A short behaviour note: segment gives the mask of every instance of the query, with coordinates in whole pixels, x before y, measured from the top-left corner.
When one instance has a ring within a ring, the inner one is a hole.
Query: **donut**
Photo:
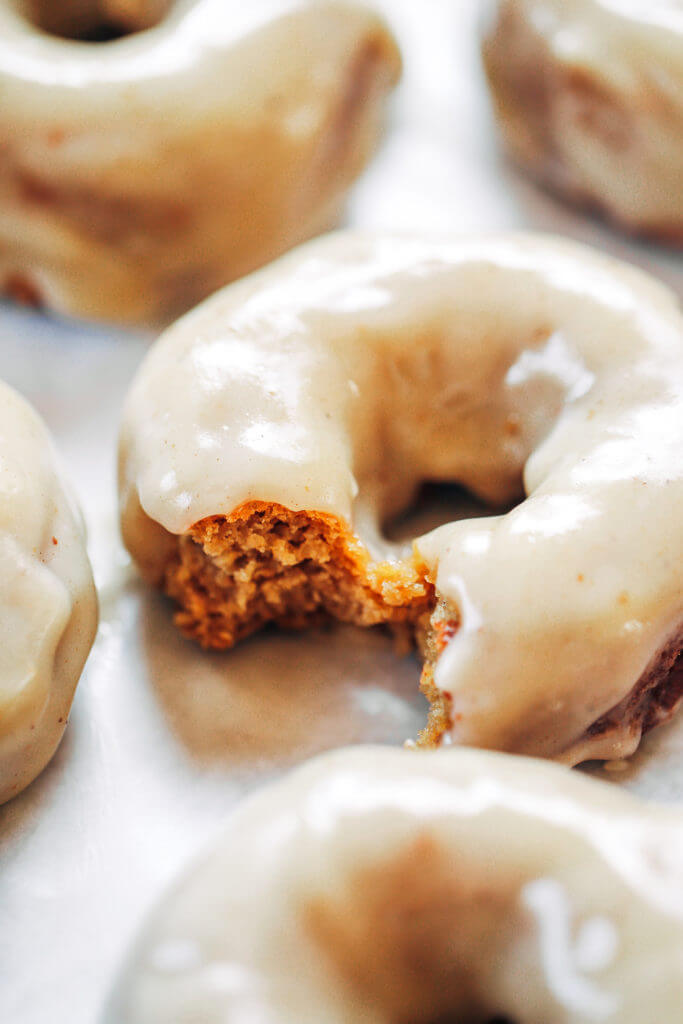
[[[4,583],[0,591],[0,804],[18,794],[42,771],[54,753],[64,732],[76,685],[93,642],[97,624],[97,601],[86,549],[82,518],[60,474],[52,444],[45,425],[28,403],[0,381],[0,574]]]
[[[468,750],[417,753],[370,747],[336,752],[311,762],[251,797],[232,816],[218,841],[175,888],[146,926],[114,999],[116,1024],[259,1022],[265,1024],[394,1024],[398,1021],[537,1024],[629,1024],[677,1020],[683,1000],[683,818],[559,766],[523,758]]]
[[[145,577],[176,600],[178,626],[206,647],[226,648],[269,622],[296,629],[329,617],[359,625],[388,624],[415,632],[425,656],[422,685],[433,705],[423,744],[457,743],[575,761],[622,757],[636,749],[642,732],[671,714],[683,693],[675,663],[683,641],[683,319],[672,293],[642,273],[574,243],[522,234],[457,239],[341,233],[316,241],[214,296],[163,334],[141,366],[126,400],[120,443],[121,518],[124,541]],[[381,526],[407,506],[424,480],[457,482],[505,514],[447,524],[400,549],[386,545]]]
[[[365,8],[331,0],[255,0],[226,9],[222,0],[197,0],[172,4],[158,0],[72,0],[58,3],[0,0],[0,289],[19,300],[65,313],[131,323],[167,322],[230,280],[245,274],[299,242],[330,227],[339,216],[347,190],[367,160],[378,135],[386,98],[400,74],[397,46],[382,20]]]
[[[595,208],[632,232],[649,235],[680,246],[683,242],[683,7],[677,0],[495,0],[483,39],[483,57],[497,115],[507,147],[514,158],[547,185],[575,201]]]

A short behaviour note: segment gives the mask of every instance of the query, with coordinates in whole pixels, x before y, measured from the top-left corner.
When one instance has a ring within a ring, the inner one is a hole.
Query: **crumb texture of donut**
[[[165,590],[181,606],[174,619],[181,630],[207,647],[227,648],[269,623],[297,631],[332,619],[363,626],[384,624],[411,631],[424,630],[434,603],[434,589],[417,567],[398,562],[372,562],[358,540],[335,517],[307,512],[293,512],[279,505],[251,502],[228,516],[213,516],[198,523],[178,541],[177,556],[165,570]]]

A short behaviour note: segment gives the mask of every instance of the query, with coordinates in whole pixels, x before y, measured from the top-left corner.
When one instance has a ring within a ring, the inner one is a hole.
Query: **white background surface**
[[[0,305],[0,375],[32,400],[53,430],[84,509],[101,603],[101,630],[78,691],[65,740],[49,769],[23,794],[0,810],[0,1023],[5,1024],[94,1024],[128,943],[146,911],[178,869],[214,833],[240,793],[318,750],[363,740],[396,743],[418,732],[427,707],[416,691],[420,666],[413,657],[397,658],[387,637],[348,628],[298,637],[258,637],[229,654],[204,654],[174,632],[166,602],[139,586],[116,534],[114,451],[119,411],[128,384],[150,337],[57,320]],[[405,53],[405,73],[382,148],[351,199],[348,221],[358,225],[463,231],[519,227],[560,232],[601,246],[654,271],[683,293],[681,258],[629,241],[544,195],[505,164],[498,150],[478,59],[476,40],[477,0],[384,0]],[[649,796],[683,802],[683,715],[650,736],[627,771],[605,777]]]

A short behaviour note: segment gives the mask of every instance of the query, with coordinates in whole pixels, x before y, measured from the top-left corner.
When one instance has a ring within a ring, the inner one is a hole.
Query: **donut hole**
[[[397,515],[391,517],[383,523],[382,530],[384,537],[391,542],[404,542],[438,527],[458,520],[504,514],[512,510],[520,502],[516,501],[499,504],[493,504],[482,500],[458,484],[427,481],[420,486],[410,504]]]
[[[519,1022],[511,1020],[512,1018],[498,1016],[486,1018],[485,1020],[475,1019],[468,1018],[466,1021],[462,1016],[449,1014],[445,1017],[441,1016],[425,1023],[428,1024],[519,1024]]]
[[[393,857],[355,872],[334,890],[309,903],[304,912],[305,927],[335,976],[339,978],[352,1000],[375,1011],[373,1018],[391,1024],[518,1024],[510,1014],[509,994],[511,977],[506,952],[516,940],[524,941],[532,926],[520,906],[521,877],[501,872],[499,864],[489,872],[466,861],[457,864],[436,838],[424,834]]]
[[[54,31],[50,33],[73,41],[97,43],[114,41],[134,33],[114,23],[103,21],[99,23],[85,25],[76,29],[72,28],[68,31]]]
[[[428,1021],[426,1024],[519,1024],[519,1022],[513,1020],[512,1018],[499,1016],[490,1017],[483,1020],[476,1018],[475,1019],[469,1018],[466,1021],[461,1015],[455,1015],[449,1014],[446,1016],[441,1016]]]
[[[48,34],[67,40],[92,43],[113,41],[153,27],[161,22],[173,4],[174,0],[154,0],[147,2],[136,0],[64,0],[59,3],[49,0],[28,0],[24,5],[25,16],[35,27]]]

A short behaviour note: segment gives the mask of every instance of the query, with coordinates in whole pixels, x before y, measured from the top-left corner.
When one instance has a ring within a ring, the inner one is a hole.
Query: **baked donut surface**
[[[365,164],[379,132],[386,97],[399,76],[400,61],[394,40],[381,20],[366,8],[332,0],[259,0],[226,8],[221,0],[164,3],[133,0],[55,4],[1,0],[0,15],[0,288],[21,300],[66,312],[127,322],[165,320],[181,313],[213,290],[335,223],[349,186]]]
[[[683,245],[683,7],[679,0],[494,0],[483,43],[484,61],[504,138],[512,155],[545,182],[574,200],[594,206],[632,232],[644,233],[678,245]]]
[[[65,728],[76,685],[94,638],[97,622],[97,601],[79,512],[60,477],[56,458],[46,427],[30,406],[8,386],[0,381],[0,572],[3,583],[0,593],[0,804],[16,795],[40,773],[55,752]]]
[[[146,358],[127,397],[119,450],[123,539],[145,576],[179,602],[178,625],[206,646],[227,647],[270,621],[296,629],[327,617],[366,625],[383,622],[415,630],[425,656],[422,685],[433,705],[423,743],[460,743],[576,761],[624,756],[636,748],[643,729],[670,715],[681,697],[681,675],[673,670],[683,630],[683,321],[673,295],[646,275],[577,244],[518,234],[454,239],[339,234],[309,244],[274,265],[218,293],[164,334]],[[423,480],[455,480],[495,507],[520,502],[509,513],[451,523],[417,539],[408,550],[386,545],[380,526],[407,505]]]
[[[678,812],[642,803],[612,787],[549,763],[474,751],[419,753],[363,747],[320,757],[250,798],[235,812],[219,840],[174,889],[147,925],[123,980],[112,1024],[255,1022],[262,1024],[432,1024],[437,1021],[526,1024],[637,1024],[678,1019],[683,993],[683,820]]]

